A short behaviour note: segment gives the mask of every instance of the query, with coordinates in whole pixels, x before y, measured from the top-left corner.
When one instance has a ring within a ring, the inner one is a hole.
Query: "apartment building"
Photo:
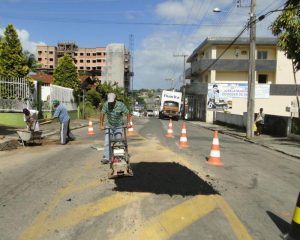
[[[216,120],[216,112],[224,112],[234,115],[244,115],[247,111],[247,100],[249,61],[249,38],[240,38],[232,45],[233,38],[207,38],[198,46],[188,58],[186,62],[190,63],[190,68],[185,71],[186,79],[190,79],[190,84],[186,86],[186,93],[188,105],[186,109],[188,114],[189,119],[199,120],[209,122]],[[289,116],[292,114],[286,110],[288,106],[294,106],[297,101],[297,88],[295,84],[293,72],[292,63],[277,46],[277,38],[257,38],[255,56],[256,67],[255,80],[256,84],[255,113],[259,108],[263,107],[265,113],[280,116]],[[216,87],[226,89],[227,92],[222,94],[228,98],[221,100],[217,108],[210,103],[210,91]],[[299,79],[300,73],[297,73],[297,78]]]
[[[58,64],[58,59],[66,53],[71,55],[79,73],[89,73],[87,72],[95,73],[100,81],[106,81],[117,82],[120,87],[124,87],[129,91],[129,77],[130,79],[129,68],[130,63],[129,61],[130,57],[129,56],[130,54],[123,44],[116,44],[121,47],[122,51],[115,50],[119,53],[115,54],[112,54],[113,50],[110,46],[106,47],[86,48],[82,48],[78,47],[75,43],[69,42],[59,42],[57,46],[53,46],[37,45],[37,54],[38,62],[42,65],[40,71],[46,72],[51,74]],[[118,69],[119,75],[113,79],[107,77],[107,73],[104,78],[103,73],[107,71],[106,65],[107,59],[107,51],[109,52],[110,58],[109,56],[110,61],[109,66],[114,69]]]

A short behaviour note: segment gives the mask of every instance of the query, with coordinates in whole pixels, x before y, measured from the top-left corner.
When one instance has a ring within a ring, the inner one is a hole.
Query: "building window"
[[[93,70],[96,70],[96,67],[92,67]]]
[[[74,62],[76,65],[78,61],[76,60],[74,60]]]
[[[268,80],[268,75],[264,74],[259,74],[258,77],[258,83],[261,84],[266,84]]]
[[[80,70],[83,70],[85,68],[82,66],[81,65]]]
[[[241,53],[241,55],[247,55],[247,51],[246,50],[242,50]]]
[[[84,56],[84,53],[80,53],[80,56]]]
[[[93,53],[93,56],[96,56],[96,53]]]
[[[101,59],[97,59],[97,62],[102,62]]]
[[[96,63],[96,60],[93,60],[93,63]]]
[[[38,54],[42,54],[42,51],[38,51]]]
[[[83,63],[85,61],[81,60],[80,59],[80,63]]]
[[[87,63],[90,63],[90,60],[87,60]]]
[[[100,52],[96,52],[98,53],[96,54],[101,56],[103,54]]]
[[[79,54],[75,53],[74,52],[74,56],[77,56]]]
[[[90,67],[87,67],[87,70],[90,70]]]
[[[87,56],[90,56],[90,53],[87,53]]]
[[[42,61],[42,58],[38,58],[38,61]]]
[[[50,58],[49,61],[53,61],[53,58]]]
[[[49,54],[53,54],[53,51],[49,51]]]
[[[53,65],[49,65],[50,69],[53,69]]]
[[[267,51],[258,51],[257,55],[257,59],[267,59]]]

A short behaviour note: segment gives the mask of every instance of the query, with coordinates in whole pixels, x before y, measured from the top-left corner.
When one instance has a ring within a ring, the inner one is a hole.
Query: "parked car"
[[[132,114],[134,116],[140,117],[140,113],[137,111],[133,111]]]
[[[154,115],[154,111],[152,110],[147,110],[147,117],[153,117]]]

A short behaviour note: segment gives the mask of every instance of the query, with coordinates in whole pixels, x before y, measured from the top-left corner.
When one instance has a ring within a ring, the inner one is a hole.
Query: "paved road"
[[[285,221],[289,222],[295,205],[300,177],[299,162],[280,154],[272,152],[230,137],[220,136],[222,160],[225,167],[218,168],[205,164],[205,158],[209,153],[212,137],[212,132],[194,125],[188,125],[188,140],[191,148],[182,151],[177,146],[181,129],[180,122],[174,122],[175,139],[164,138],[168,121],[141,118],[135,122],[134,130],[141,134],[130,138],[129,146],[135,177],[115,180],[107,180],[108,166],[99,164],[101,152],[92,147],[101,147],[103,135],[94,125],[96,136],[88,136],[86,128],[74,131],[78,140],[66,146],[57,145],[55,137],[39,146],[0,153],[0,231],[4,240],[21,239],[260,239],[279,239],[280,231],[274,221],[281,227],[286,227]]]

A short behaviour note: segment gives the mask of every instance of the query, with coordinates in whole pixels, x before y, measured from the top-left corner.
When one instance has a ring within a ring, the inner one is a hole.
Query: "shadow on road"
[[[268,215],[275,224],[277,227],[283,234],[288,232],[289,230],[289,226],[291,225],[284,220],[273,213],[269,211],[266,211]]]
[[[193,196],[201,194],[202,195],[219,194],[213,187],[203,180],[191,170],[177,163],[170,163],[148,162],[140,162],[142,163],[131,164],[132,168],[134,172],[134,177],[126,178],[119,178],[115,179],[116,186],[114,190],[116,191],[137,192],[148,192],[156,194],[180,195],[185,196]]]
[[[7,135],[16,134],[16,129],[17,129],[16,127],[12,127],[8,126],[0,125],[0,135]]]

